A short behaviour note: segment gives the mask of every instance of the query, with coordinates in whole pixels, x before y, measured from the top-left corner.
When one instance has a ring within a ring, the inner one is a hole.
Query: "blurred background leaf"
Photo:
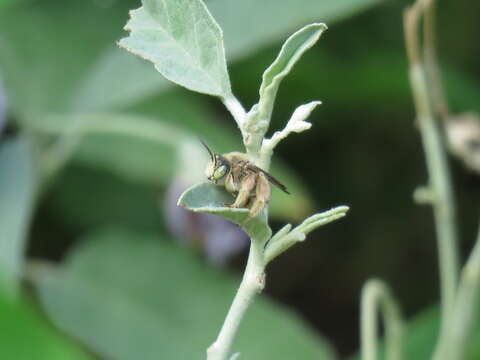
[[[284,39],[300,27],[306,24],[314,22],[324,22],[330,24],[361,11],[373,5],[378,4],[382,0],[353,0],[327,1],[305,0],[300,4],[294,0],[283,0],[280,6],[278,1],[272,0],[265,0],[260,3],[254,0],[247,0],[243,2],[215,0],[207,0],[207,6],[219,23],[224,32],[227,57],[243,58],[256,51],[267,44]],[[245,19],[248,19],[248,31],[245,31]]]
[[[26,138],[16,138],[0,144],[0,260],[0,292],[14,297],[17,293],[21,274],[24,264],[24,250],[34,201],[35,181],[31,150]]]
[[[210,341],[214,338],[222,321],[238,282],[224,275],[209,269],[192,256],[153,235],[145,234],[119,229],[104,229],[92,233],[82,240],[82,245],[69,255],[64,265],[37,273],[36,285],[41,302],[49,315],[58,326],[87,345],[103,358],[137,359],[141,353],[142,359],[189,359],[201,357]],[[299,321],[295,315],[264,299],[259,299],[252,308],[244,324],[235,346],[245,358],[263,358],[290,359],[298,356],[304,359],[333,359],[331,349],[323,339],[315,335]]]
[[[5,359],[28,360],[86,360],[90,358],[46,323],[44,318],[31,309],[27,303],[20,301],[12,302],[2,291],[0,294],[0,315],[2,320],[0,326],[0,358]]]

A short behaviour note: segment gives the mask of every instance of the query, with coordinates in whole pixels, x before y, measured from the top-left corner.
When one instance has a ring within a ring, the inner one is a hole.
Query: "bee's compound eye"
[[[213,174],[213,178],[214,180],[218,180],[222,178],[226,174],[227,168],[225,165],[222,165],[215,169],[215,170]]]

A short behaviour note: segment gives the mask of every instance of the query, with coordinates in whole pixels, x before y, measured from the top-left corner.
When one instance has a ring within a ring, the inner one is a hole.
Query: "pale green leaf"
[[[101,54],[85,76],[79,82],[78,87],[72,95],[73,100],[71,105],[73,111],[98,111],[98,109],[108,109],[124,107],[127,104],[135,103],[139,100],[153,95],[169,87],[170,83],[164,78],[158,75],[154,68],[148,63],[136,56],[133,56],[119,47],[112,44]]]
[[[122,176],[133,180],[151,183],[165,182],[172,177],[175,164],[172,160],[172,156],[179,141],[187,135],[179,128],[146,116],[131,114],[98,113],[86,114],[48,115],[41,118],[41,121],[33,123],[30,127],[40,133],[58,136],[62,137],[60,143],[45,154],[42,165],[47,172],[53,171],[65,164],[71,157],[75,160],[90,166],[107,169]]]
[[[25,139],[17,138],[3,143],[0,147],[0,287],[12,295],[16,293],[23,264],[26,237],[31,215],[35,186],[33,166],[31,155],[31,149]]]
[[[32,123],[31,127],[40,133],[63,136],[76,135],[84,136],[91,134],[108,134],[125,135],[163,144],[174,146],[185,134],[181,130],[162,121],[158,121],[149,117],[135,114],[117,113],[85,113],[81,114],[71,114],[67,115],[59,114],[51,114],[43,116],[39,124]]]
[[[56,325],[89,347],[102,358],[142,360],[161,359],[189,360],[204,358],[206,349],[216,336],[239,281],[213,270],[200,262],[198,258],[152,235],[140,234],[124,230],[114,229],[95,233],[81,240],[81,248],[75,249],[61,268],[37,273],[35,282],[41,302],[48,315]],[[293,314],[260,296],[252,305],[243,322],[234,346],[245,359],[333,359],[332,350],[321,337],[315,335]]]
[[[202,183],[193,186],[185,191],[180,197],[177,204],[195,212],[203,212],[221,216],[239,225],[253,238],[269,238],[271,234],[271,230],[267,227],[259,216],[252,219],[248,218],[249,214],[249,210],[245,208],[232,208],[225,205],[232,204],[235,200],[232,195],[228,194],[224,187],[217,186],[211,183]]]
[[[291,70],[305,52],[309,49],[317,42],[321,35],[327,28],[325,24],[321,23],[315,23],[306,26],[299,30],[289,37],[283,45],[276,59],[263,74],[263,78],[260,90],[260,97],[258,105],[259,116],[263,119],[269,119],[271,115],[277,92],[280,84],[283,79]]]
[[[130,18],[125,28],[131,35],[119,41],[119,45],[131,52],[153,62],[157,70],[168,79],[191,90],[222,97],[229,97],[231,92],[224,51],[222,31],[201,0],[143,0],[141,8],[131,11]]]
[[[28,305],[22,301],[17,301],[13,302],[6,296],[0,292],[0,317],[2,321],[0,333],[0,358],[8,360],[85,360],[89,358],[66,339],[52,329],[50,325],[46,323],[44,318],[35,313]]]
[[[63,1],[43,0],[39,6],[33,6],[31,1],[20,1],[0,12],[0,71],[9,102],[9,110],[15,113],[17,121],[22,122],[28,115],[35,119],[38,114],[48,111],[64,111],[71,108],[72,96],[84,75],[96,61],[97,57],[106,46],[114,43],[121,33],[121,29],[129,4],[125,2],[117,1],[107,8],[100,7],[97,1],[81,1],[67,0]],[[118,91],[112,87],[112,91]]]

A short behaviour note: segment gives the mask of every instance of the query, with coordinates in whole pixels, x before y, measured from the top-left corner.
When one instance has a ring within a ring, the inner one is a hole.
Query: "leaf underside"
[[[202,183],[193,186],[186,190],[180,197],[177,204],[186,208],[191,211],[208,213],[221,216],[239,225],[248,233],[251,238],[269,238],[271,234],[270,230],[263,220],[262,214],[252,219],[248,219],[249,213],[249,209],[243,208],[231,208],[224,205],[234,203],[234,198],[222,187],[209,183]]]
[[[249,210],[245,208],[231,208],[224,205],[234,203],[235,198],[221,187],[210,183],[202,183],[193,186],[185,191],[178,200],[178,205],[195,212],[204,212],[225,217],[235,223],[240,224],[246,220],[248,216]]]

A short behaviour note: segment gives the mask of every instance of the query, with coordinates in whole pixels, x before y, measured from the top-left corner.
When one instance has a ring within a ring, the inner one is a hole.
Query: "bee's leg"
[[[226,179],[225,182],[225,189],[236,198],[236,195],[239,194],[235,191],[233,190],[235,189],[233,177],[231,173],[229,174],[228,174]],[[227,207],[232,207],[233,204],[225,203],[222,204]]]
[[[252,219],[258,215],[267,204],[269,202],[271,195],[271,188],[269,183],[265,176],[261,173],[259,173],[257,178],[256,187],[256,196],[254,201],[250,209],[249,215],[248,219]]]
[[[245,207],[249,200],[251,193],[255,186],[256,180],[256,174],[251,173],[245,176],[241,183],[239,191],[234,203],[229,206],[235,208],[240,208]]]

